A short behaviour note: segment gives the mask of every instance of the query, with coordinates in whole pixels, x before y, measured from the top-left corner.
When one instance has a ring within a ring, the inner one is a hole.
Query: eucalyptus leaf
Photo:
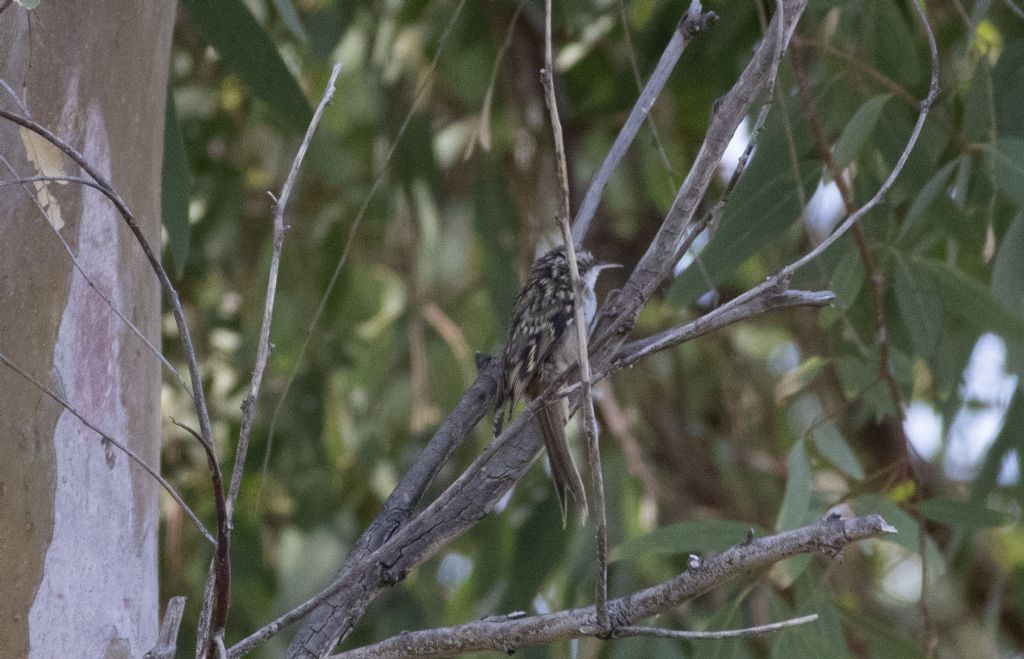
[[[873,97],[865,102],[857,111],[847,124],[834,148],[833,159],[837,167],[841,170],[854,161],[875,128],[883,110],[891,97],[890,93]]]
[[[976,502],[959,500],[944,496],[930,499],[919,504],[919,510],[926,518],[946,525],[955,529],[966,529],[973,530],[1001,526],[1013,521],[1007,515],[990,509]]]
[[[783,500],[780,508],[776,530],[783,531],[799,527],[805,522],[809,508],[812,488],[812,477],[811,466],[808,458],[804,441],[802,439],[795,442],[790,451],[787,461],[787,480]]]
[[[926,215],[926,213],[939,196],[946,191],[952,173],[963,157],[951,160],[942,166],[916,196],[900,228],[898,239],[902,240]]]
[[[853,479],[859,481],[865,479],[865,473],[857,457],[833,422],[827,421],[812,430],[811,435],[815,446],[825,459]]]
[[[1015,391],[1001,428],[986,454],[980,470],[974,481],[972,489],[972,500],[977,505],[982,506],[988,494],[997,486],[1000,472],[1007,456],[1015,450],[1019,460],[1024,454],[1024,391],[1019,384]],[[1024,488],[1019,482],[1016,487],[1018,504],[1024,502]]]
[[[161,182],[161,212],[163,225],[167,232],[168,240],[167,246],[172,257],[174,267],[173,271],[176,277],[181,277],[184,271],[189,249],[190,230],[189,217],[189,202],[190,178],[184,142],[177,119],[172,91],[169,87],[167,93],[164,128],[164,146]]]
[[[985,146],[993,173],[993,183],[1002,194],[1019,206],[1024,207],[1024,138],[1014,137],[1004,137],[997,141],[995,147],[989,144]]]
[[[927,259],[918,259],[911,262],[931,278],[941,296],[945,313],[954,316],[979,333],[990,331],[998,333],[1005,339],[1024,346],[1024,319],[1011,313],[998,302],[989,289],[980,282],[941,262]]]
[[[942,300],[932,280],[925,274],[915,271],[913,265],[901,258],[895,258],[894,263],[894,271],[893,284],[901,318],[910,335],[914,351],[919,355],[926,358],[931,355],[937,344],[941,332],[943,311]]]
[[[1020,316],[1024,314],[1024,211],[1021,211],[1004,234],[1000,243],[993,266],[991,289],[994,296],[1004,307]]]
[[[251,90],[254,95],[266,104],[271,117],[284,128],[295,134],[303,134],[311,119],[312,111],[300,87],[287,68],[263,27],[255,19],[241,0],[183,0],[183,4],[228,68],[239,76]]]
[[[292,1],[293,0],[272,0],[275,9],[280,17],[294,37],[301,42],[308,42],[309,38],[305,30],[300,17]]]
[[[712,519],[686,520],[657,529],[647,534],[626,541],[613,549],[610,555],[611,561],[628,560],[636,560],[653,555],[677,555],[693,553],[698,554],[717,552],[744,541],[751,528],[750,524],[730,520]]]

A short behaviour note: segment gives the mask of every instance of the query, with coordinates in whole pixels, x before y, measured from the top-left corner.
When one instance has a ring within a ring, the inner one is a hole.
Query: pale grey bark
[[[0,583],[4,584],[4,615],[0,617],[0,657],[140,656],[156,643],[158,622],[157,569],[158,484],[144,471],[11,370],[0,367]],[[159,463],[159,360],[83,278],[46,222],[55,222],[91,281],[150,342],[159,346],[159,289],[135,241],[105,197],[88,187],[50,183],[37,188],[5,187],[0,193],[0,346],[11,359],[78,409],[105,432],[121,438],[151,466]],[[160,245],[159,200],[165,91],[174,5],[94,2],[77,6],[45,1],[32,13],[15,4],[0,14],[0,75],[20,98],[0,89],[0,107],[30,115],[75,146],[116,187],[135,212],[150,243]],[[33,162],[47,151],[9,122],[0,125],[0,152],[23,177],[42,173]],[[34,203],[41,198],[50,212],[50,221]],[[58,156],[69,176],[80,170]]]

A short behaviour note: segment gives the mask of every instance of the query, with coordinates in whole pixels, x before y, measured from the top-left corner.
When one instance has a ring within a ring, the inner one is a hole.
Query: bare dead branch
[[[610,613],[617,624],[616,629],[631,628],[635,622],[669,610],[741,575],[798,554],[821,552],[830,557],[838,555],[849,543],[896,532],[894,528],[878,515],[846,519],[831,516],[809,526],[741,543],[660,584],[609,602]],[[595,607],[581,607],[550,614],[515,618],[487,619],[451,627],[404,633],[379,643],[334,655],[330,659],[395,659],[413,657],[454,656],[471,651],[488,650],[512,652],[523,646],[545,644],[560,640],[602,635],[603,629],[597,624]]]
[[[751,298],[740,304],[734,305],[725,305],[688,323],[624,345],[613,361],[614,369],[630,367],[643,358],[651,354],[688,341],[739,321],[771,311],[801,306],[820,307],[830,304],[834,299],[834,295],[830,291],[814,292],[789,290],[781,286],[771,289],[767,289],[763,295]]]
[[[591,182],[573,223],[573,239],[576,244],[582,244],[598,206],[604,190],[614,171],[638,133],[641,126],[649,114],[675,66],[689,42],[696,35],[719,19],[714,12],[703,12],[700,0],[691,0],[689,8],[679,23],[649,79],[604,161]]]
[[[274,621],[229,650],[235,657],[277,632],[282,626],[310,615],[290,646],[289,657],[321,656],[345,636],[383,587],[405,576],[403,571],[394,569],[399,556],[389,555],[376,567],[371,559],[388,546],[402,555],[402,565],[416,565],[477,522],[529,467],[541,449],[540,431],[528,413],[521,414],[513,425],[469,467],[465,473],[419,515],[412,519],[412,511],[439,468],[494,403],[497,366],[488,364],[449,417],[442,424],[419,459],[386,502],[383,511],[356,543],[356,547],[339,571],[334,584],[308,603]],[[613,339],[596,348],[603,364],[610,363],[644,303],[673,266],[672,255],[697,203],[706,190],[716,165],[734,131],[771,74],[778,43],[762,43],[731,91],[718,102],[705,143],[698,156],[698,167],[709,168],[707,172],[691,171],[651,253],[641,263],[617,302],[605,305]],[[805,0],[789,0],[785,5],[785,16],[777,15],[773,20],[785,25],[768,31],[788,39],[805,5]]]
[[[120,450],[157,481],[182,509],[193,522],[206,540],[212,544],[216,544],[214,537],[180,495],[159,473],[128,447],[126,443],[101,430],[73,406],[10,360],[4,353],[0,352],[0,359],[6,366],[26,380],[42,393],[54,401],[78,419],[81,423],[94,432],[102,439]]]
[[[746,628],[729,630],[696,632],[675,630],[651,627],[633,626],[619,628],[615,629],[615,638],[643,636],[678,639],[683,640],[720,640],[734,638],[749,637],[810,623],[819,619],[818,614],[812,614],[765,625]]]
[[[279,267],[285,232],[284,212],[304,157],[324,112],[334,95],[337,79],[342,69],[342,63],[335,63],[322,97],[311,120],[281,191],[274,203],[273,232],[273,241],[264,312],[261,326],[256,359],[253,374],[248,392],[242,404],[243,415],[227,502],[227,515],[229,530],[240,485],[252,427],[255,417],[256,404],[264,373],[270,354],[270,343],[269,338],[275,300]]]
[[[206,579],[215,581],[215,588],[204,588],[204,598],[197,643],[199,648],[205,647],[210,628],[206,625],[207,617],[205,613],[213,607],[211,624],[215,643],[208,651],[224,654],[224,633],[230,601],[230,541],[234,508],[240,486],[252,428],[255,419],[257,399],[270,353],[269,337],[276,294],[278,273],[285,232],[284,212],[303,160],[324,112],[335,92],[335,85],[343,65],[336,63],[333,69],[321,99],[311,119],[280,194],[275,200],[273,223],[273,240],[264,311],[258,343],[256,360],[248,391],[242,403],[242,417],[231,480],[226,500],[222,488],[215,487],[219,520],[223,511],[223,532],[219,533],[215,567]]]
[[[177,655],[177,639],[185,608],[187,598],[183,596],[175,596],[170,599],[166,608],[157,641],[156,645],[144,655],[143,659],[174,659]]]
[[[552,128],[559,190],[559,210],[557,218],[566,252],[573,287],[576,342],[582,388],[582,400],[587,452],[593,487],[596,545],[595,576],[595,604],[599,623],[605,630],[610,628],[607,606],[607,525],[603,479],[600,455],[599,436],[591,388],[591,372],[588,356],[588,330],[584,315],[582,295],[583,283],[580,277],[570,226],[570,195],[564,143],[553,80],[552,31],[552,0],[545,0],[544,56],[545,68],[541,73],[541,79]]]
[[[405,475],[384,506],[384,510],[363,534],[331,585],[306,602],[269,623],[229,649],[229,657],[241,656],[289,625],[304,618],[322,603],[331,602],[330,612],[341,616],[342,604],[334,605],[334,596],[352,586],[351,578],[353,571],[370,561],[370,556],[409,522],[412,511],[426,487],[463,438],[468,436],[487,410],[493,406],[498,370],[493,360],[486,364],[467,393],[431,439],[417,463]],[[712,312],[685,325],[644,340],[626,344],[622,350],[622,367],[631,365],[641,357],[633,357],[633,353],[648,347],[644,354],[654,352],[653,344],[664,347],[691,340],[732,323],[770,311],[800,305],[820,306],[832,300],[831,293],[809,293],[801,291],[787,291],[728,308],[727,313]],[[541,448],[539,430],[532,422],[533,416],[547,397],[542,397],[531,402],[496,441],[463,475],[466,480],[472,472],[479,481],[488,480],[479,472],[488,471],[509,488],[519,477],[484,466],[488,464],[503,465],[510,461],[525,473]],[[446,492],[447,502],[435,502],[439,508],[454,508],[475,495]],[[480,517],[507,491],[497,486],[493,499],[482,503]],[[417,528],[423,533],[431,522],[417,516]],[[567,395],[578,389],[578,384],[558,392],[559,396]],[[446,537],[432,541],[438,548],[451,539]],[[487,484],[470,483],[465,490],[483,487]],[[493,455],[498,451],[514,455]],[[525,466],[515,463],[525,458]],[[598,372],[597,379],[607,376]],[[475,511],[464,511],[467,516]]]

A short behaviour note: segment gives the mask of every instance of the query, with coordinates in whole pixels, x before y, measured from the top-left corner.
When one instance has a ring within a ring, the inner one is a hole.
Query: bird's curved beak
[[[600,262],[591,267],[595,271],[600,271],[606,269],[610,269],[619,268],[623,267],[622,264],[610,262]]]

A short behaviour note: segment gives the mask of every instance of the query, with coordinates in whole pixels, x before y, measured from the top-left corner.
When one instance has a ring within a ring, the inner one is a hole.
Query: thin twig
[[[261,470],[259,491],[261,492],[269,464],[277,422],[285,400],[302,364],[314,332],[326,308],[329,299],[340,278],[356,235],[369,206],[377,191],[383,183],[389,170],[391,161],[414,115],[429,89],[439,60],[452,30],[465,5],[465,0],[460,0],[437,44],[437,49],[425,75],[421,77],[415,92],[413,103],[405,117],[358,211],[349,228],[345,243],[330,279],[308,326],[291,370],[272,413],[267,436],[267,443]],[[255,498],[259,500],[259,492]]]
[[[911,2],[926,34],[931,56],[931,75],[928,95],[921,102],[917,120],[909,138],[895,165],[889,175],[870,200],[863,205],[854,213],[850,215],[824,240],[799,259],[784,269],[788,275],[795,272],[822,253],[844,234],[865,215],[876,207],[884,198],[903,169],[919,137],[926,119],[939,91],[938,62],[938,53],[933,31],[923,9],[918,2]]]
[[[626,7],[623,0],[619,0],[618,4],[620,21],[622,25],[625,49],[630,63],[630,68],[638,93],[642,94],[644,85],[640,72],[635,49],[632,38]],[[671,189],[675,190],[678,186],[676,179],[678,174],[662,142],[660,134],[653,116],[648,114],[647,121],[655,146],[666,172]]]
[[[864,76],[874,81],[880,86],[892,93],[918,111],[921,102],[903,86],[877,69],[871,66],[862,59],[844,51],[826,42],[804,36],[798,34],[793,37],[792,42],[795,47],[801,50],[809,47],[834,56]]]
[[[631,367],[641,359],[651,354],[693,339],[734,323],[766,312],[801,306],[819,307],[829,305],[834,299],[834,295],[829,291],[806,291],[790,290],[780,285],[775,288],[767,289],[760,295],[751,297],[739,302],[732,301],[686,324],[660,332],[652,336],[622,345],[613,362],[613,368],[618,369]]]
[[[1024,20],[1024,10],[1014,2],[1011,0],[1003,0],[1004,4],[1020,19]]]
[[[552,0],[545,0],[544,72],[540,73],[552,128],[560,195],[557,221],[561,230],[573,286],[576,343],[582,387],[582,400],[587,451],[593,486],[596,534],[595,585],[595,601],[598,624],[605,629],[611,629],[607,606],[607,525],[603,477],[600,456],[599,435],[591,388],[591,372],[588,355],[587,330],[582,297],[583,283],[580,277],[569,221],[570,207],[568,175],[564,144],[553,80],[552,29]]]
[[[201,376],[192,339],[178,294],[155,252],[150,245],[131,210],[109,182],[75,149],[62,139],[30,118],[0,108],[0,116],[41,136],[59,149],[72,160],[96,182],[116,207],[138,243],[171,304],[190,374],[193,401],[199,421],[202,439],[205,445],[212,447],[212,430]]]
[[[0,361],[74,416],[85,426],[100,436],[100,438],[119,449],[157,481],[178,504],[194,523],[205,539],[212,544],[216,544],[214,537],[180,495],[156,470],[149,465],[123,442],[98,428],[73,406],[9,359],[4,353],[0,352]]]
[[[171,374],[191,399],[191,391],[181,375],[166,358],[124,314],[115,306],[111,300],[92,280],[85,271],[77,257],[59,230],[50,223],[45,210],[32,190],[26,186],[31,183],[40,182],[70,182],[93,188],[107,196],[107,191],[92,180],[80,177],[58,176],[45,176],[19,177],[8,160],[0,154],[0,161],[15,179],[0,181],[0,188],[12,185],[19,184],[27,196],[30,197],[54,235],[60,240],[74,267],[86,283],[101,299],[105,304],[143,343]]]
[[[339,62],[333,68],[322,98],[315,111],[280,194],[276,199],[273,223],[273,242],[263,320],[261,326],[256,359],[249,390],[242,404],[243,415],[227,503],[229,529],[239,489],[255,413],[255,407],[263,376],[270,354],[270,329],[273,313],[281,254],[286,227],[284,221],[284,211],[291,194],[298,172],[323,113],[334,95],[336,82],[343,67]]]
[[[443,442],[445,438],[467,436],[483,415],[483,411],[474,411],[474,404],[479,403],[481,409],[492,407],[497,369],[490,365],[481,371],[480,376],[425,449],[424,454],[432,457],[428,464],[418,464],[408,471],[384,507],[384,512],[364,533],[345,566],[330,586],[298,607],[280,616],[230,648],[229,655],[233,658],[245,653],[291,624],[306,617],[316,607],[344,589],[355,570],[372,563],[371,555],[404,528],[411,507],[457,445],[454,441]],[[621,366],[625,367],[633,364],[644,355],[708,333],[729,324],[773,310],[804,304],[819,306],[831,300],[831,293],[811,293],[799,291],[787,291],[779,295],[766,295],[743,304],[712,312],[681,327],[623,346]],[[506,450],[521,455],[524,450],[522,446],[506,449],[512,439],[528,428],[540,407],[554,399],[573,393],[581,386],[578,381],[571,387],[555,392],[546,392],[529,403],[495,442],[464,474],[479,474],[482,465],[494,459],[493,453]],[[451,492],[458,482],[443,494],[452,504],[434,503],[438,508],[465,508],[463,501]],[[535,453],[525,462],[524,471],[534,459]],[[430,514],[427,510],[415,519],[419,521]],[[597,373],[595,380],[606,377],[608,373]],[[435,539],[432,546],[442,546],[443,542]],[[536,451],[541,450],[539,437],[536,443]],[[437,533],[436,525],[432,525],[431,534]]]
[[[142,659],[174,659],[177,655],[177,639],[185,608],[186,596],[175,596],[170,599],[166,608],[157,641],[156,645],[144,655]]]
[[[713,234],[735,189],[743,175],[774,102],[774,91],[780,63],[785,49],[785,26],[783,0],[776,0],[776,19],[774,23],[779,31],[772,42],[775,46],[774,57],[765,85],[766,89],[765,100],[760,109],[746,145],[724,190],[715,204],[699,221],[687,228],[687,235],[680,243],[676,251],[675,261],[679,260],[690,248],[699,234],[706,230]],[[696,254],[694,258],[710,287],[714,289],[714,285],[700,260],[700,255]],[[716,303],[718,298],[717,290],[714,290]]]
[[[632,623],[671,609],[751,570],[759,569],[796,554],[821,552],[833,557],[851,542],[896,532],[895,528],[877,515],[848,519],[829,517],[809,526],[735,545],[721,554],[706,558],[698,565],[660,584],[612,601],[610,606],[615,618],[629,629]],[[334,655],[329,659],[397,659],[411,657],[455,656],[479,650],[496,650],[512,653],[520,647],[545,644],[560,640],[604,635],[604,631],[597,625],[595,607],[588,606],[537,616],[489,618],[456,626],[403,633],[375,644]]]
[[[855,224],[850,229],[868,282],[875,333],[875,343],[879,355],[878,372],[879,378],[887,385],[897,422],[895,431],[902,448],[906,474],[919,485],[912,454],[913,449],[903,428],[904,402],[890,364],[888,333],[884,309],[884,287],[881,273],[876,268],[867,239],[860,224]],[[813,103],[809,81],[800,55],[793,58],[793,69],[797,79],[801,107],[809,127],[820,157],[839,192],[847,214],[857,212],[852,191],[843,173],[838,167],[833,157],[832,150]]]
[[[700,0],[691,0],[689,8],[674,32],[660,59],[601,166],[591,182],[573,224],[573,239],[576,244],[582,244],[606,186],[617,166],[628,149],[661,92],[668,78],[692,37],[717,20],[717,15],[712,12],[703,13]]]
[[[233,513],[243,474],[250,436],[256,413],[256,403],[270,353],[270,331],[276,294],[278,275],[285,231],[284,212],[303,160],[324,112],[335,92],[335,85],[342,67],[338,62],[333,68],[322,97],[311,119],[280,194],[276,199],[273,221],[273,241],[265,304],[253,374],[248,391],[242,403],[242,418],[231,481],[224,505],[224,532],[218,543],[216,567],[212,576],[216,582],[216,588],[204,589],[204,611],[213,605],[212,627],[215,643],[210,649],[210,653],[223,650],[223,639],[230,600],[230,584],[231,580],[229,555]],[[207,633],[199,633],[200,641]]]
[[[764,625],[739,629],[716,631],[702,631],[704,632],[675,630],[651,627],[635,626],[622,627],[615,630],[615,638],[642,636],[688,640],[720,640],[734,638],[750,637],[810,623],[818,620],[818,614],[812,614]]]

